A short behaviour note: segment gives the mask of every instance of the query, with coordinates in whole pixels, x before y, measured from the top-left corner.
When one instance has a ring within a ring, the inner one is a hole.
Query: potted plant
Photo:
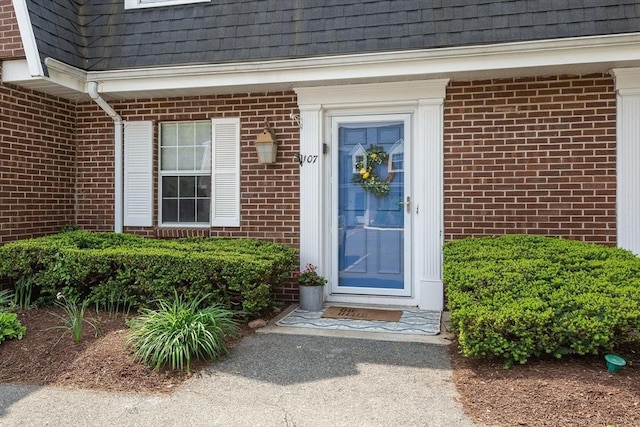
[[[297,274],[297,279],[299,284],[300,300],[300,307],[302,310],[313,311],[322,310],[324,299],[324,286],[328,280],[316,272],[318,266],[308,263],[303,271],[299,271]]]

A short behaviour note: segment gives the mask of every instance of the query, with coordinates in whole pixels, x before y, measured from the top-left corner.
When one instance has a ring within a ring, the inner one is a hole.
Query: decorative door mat
[[[436,335],[440,333],[441,312],[437,311],[403,310],[400,320],[395,322],[343,319],[329,318],[322,318],[323,310],[309,311],[302,310],[298,307],[276,322],[277,326],[289,327],[323,329],[377,332],[423,335]]]
[[[333,306],[326,309],[320,317],[324,318],[345,319],[374,321],[398,322],[403,314],[402,310],[385,310],[377,309],[359,308],[347,307]]]

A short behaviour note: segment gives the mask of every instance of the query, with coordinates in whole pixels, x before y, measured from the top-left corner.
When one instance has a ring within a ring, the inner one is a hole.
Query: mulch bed
[[[471,359],[460,356],[456,344],[448,346],[454,371],[453,378],[466,412],[477,422],[498,426],[606,426],[627,427],[640,426],[640,345],[625,346],[615,352],[627,359],[627,366],[617,373],[609,373],[602,355],[531,361],[524,365],[517,365],[505,371],[503,361],[486,359]]]
[[[155,371],[144,365],[133,362],[125,345],[127,329],[123,316],[114,318],[105,313],[97,313],[88,310],[86,317],[96,319],[100,325],[101,335],[96,337],[93,329],[89,325],[85,325],[81,343],[74,343],[70,334],[62,329],[51,329],[61,325],[61,321],[50,313],[64,314],[59,308],[25,310],[18,312],[19,319],[28,331],[22,340],[9,340],[0,344],[0,382],[5,383],[40,385],[49,385],[73,388],[85,388],[109,391],[121,391],[154,394],[171,392],[174,388],[206,367],[208,363],[192,363],[191,372],[187,373],[175,372],[168,370]],[[251,333],[249,329],[244,327],[241,336]],[[230,347],[236,344],[236,340],[228,342]]]

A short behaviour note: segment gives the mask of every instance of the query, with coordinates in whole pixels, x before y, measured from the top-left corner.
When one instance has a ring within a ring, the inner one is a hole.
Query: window
[[[211,221],[211,157],[212,122],[208,121],[197,122],[163,123],[160,129],[160,223],[166,225],[178,224],[209,225]]]
[[[166,6],[187,4],[194,3],[209,2],[212,0],[125,0],[125,9],[132,9],[145,8]]]
[[[404,163],[404,143],[403,139],[399,139],[401,140],[396,141],[389,151],[389,157],[388,164],[389,162],[388,168],[389,172],[402,172]]]
[[[201,121],[161,123],[159,127],[158,195],[153,193],[153,125],[152,121],[126,121],[124,131],[124,226],[152,226],[154,222],[154,200],[157,201],[158,211],[157,223],[162,226],[195,226],[240,227],[240,118],[217,118]]]
[[[366,151],[362,145],[358,144],[350,153],[352,158],[352,162],[353,174],[358,174],[359,172],[358,168],[355,166],[359,163],[364,163],[366,156]]]

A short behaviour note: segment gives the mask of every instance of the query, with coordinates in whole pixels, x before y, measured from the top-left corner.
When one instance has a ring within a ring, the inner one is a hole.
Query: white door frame
[[[330,204],[331,208],[326,210],[330,215],[330,224],[329,229],[331,236],[330,249],[331,273],[329,277],[329,285],[328,294],[332,296],[339,294],[354,295],[359,294],[404,297],[410,297],[414,294],[412,278],[412,260],[411,256],[412,246],[412,224],[411,205],[409,213],[406,208],[402,208],[404,215],[404,243],[403,247],[404,255],[404,289],[388,289],[338,286],[338,253],[339,229],[337,220],[339,208],[339,181],[337,177],[339,160],[337,155],[339,144],[338,132],[341,125],[359,123],[375,125],[377,123],[391,122],[402,123],[404,127],[404,141],[405,167],[403,191],[403,199],[408,196],[412,198],[411,173],[411,146],[413,140],[412,123],[412,114],[379,114],[357,115],[340,115],[330,115],[329,128],[326,135],[330,135],[328,155],[331,169]]]
[[[332,169],[328,154],[323,154],[323,144],[328,142],[325,137],[332,116],[341,115],[396,114],[409,114],[413,117],[411,133],[413,144],[412,148],[413,180],[412,198],[413,238],[410,275],[413,283],[413,294],[407,297],[331,294],[326,295],[328,301],[332,302],[411,306],[432,310],[443,310],[442,259],[443,219],[443,105],[448,79],[436,80],[330,86],[296,89],[301,118],[300,141],[300,155],[318,159],[312,163],[305,163],[300,170],[300,267],[310,263],[317,265],[321,274],[331,278],[332,267],[331,178]]]

